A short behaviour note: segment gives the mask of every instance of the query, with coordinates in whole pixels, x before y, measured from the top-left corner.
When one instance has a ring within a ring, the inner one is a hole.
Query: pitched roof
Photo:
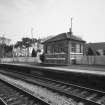
[[[42,43],[46,43],[53,42],[55,41],[68,39],[73,40],[85,42],[84,40],[83,40],[79,37],[73,35],[69,32],[65,33],[62,33],[55,36],[49,39]]]

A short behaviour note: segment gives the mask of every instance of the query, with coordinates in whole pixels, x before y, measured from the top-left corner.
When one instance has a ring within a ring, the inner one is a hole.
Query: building
[[[13,53],[14,51],[14,56],[16,56],[21,57],[19,56],[24,57],[31,57],[32,55],[33,48],[37,53],[37,55],[39,55],[43,53],[43,44],[42,46],[41,42],[37,42],[39,41],[33,43],[28,47],[27,48],[22,45],[22,46],[15,47],[13,50],[14,50]]]
[[[90,43],[86,44],[85,49],[86,55],[90,56],[94,55],[92,56],[98,56],[105,55],[105,42],[101,42],[99,43]]]
[[[84,54],[84,49],[85,41],[78,37],[72,34],[72,32],[68,32],[66,33],[62,33],[45,41],[44,43],[43,41],[44,47],[44,54],[45,58],[44,63],[49,64],[59,64],[63,65],[61,64],[66,65],[73,64],[79,61]]]

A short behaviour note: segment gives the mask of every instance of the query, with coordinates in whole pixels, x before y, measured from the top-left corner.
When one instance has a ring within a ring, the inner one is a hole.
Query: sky
[[[32,34],[30,33],[33,33],[33,37],[38,38],[42,38],[52,35],[56,36],[55,35],[65,32],[68,32],[71,24],[71,17],[73,18],[72,25],[72,30],[74,35],[81,37],[88,42],[105,42],[105,0],[0,0],[0,36],[2,36],[4,34],[5,37],[12,39],[13,44],[14,43],[19,40],[21,40],[22,37],[32,37]],[[33,28],[33,32],[32,30]]]

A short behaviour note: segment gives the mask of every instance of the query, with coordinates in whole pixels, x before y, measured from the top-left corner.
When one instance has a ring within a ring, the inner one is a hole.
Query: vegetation
[[[1,49],[0,53],[0,57],[11,57],[12,55],[13,45],[11,45],[1,44],[0,47],[0,51]]]
[[[16,45],[15,43],[14,48],[20,48],[20,51],[22,49],[26,49],[27,51],[27,56],[29,56],[29,47],[33,46],[31,45],[37,43],[38,43],[37,46],[38,48],[36,52],[33,48],[31,56],[34,57],[38,56],[37,55],[37,52],[41,52],[41,49],[40,51],[39,46],[40,48],[39,43],[41,43],[41,39],[31,38],[27,37],[23,37],[22,40],[16,42]],[[2,38],[2,43],[0,45],[0,57],[3,57],[12,56],[13,50],[13,45],[9,45],[5,43],[7,42],[3,39]]]
[[[34,57],[38,56],[37,55],[37,53],[33,48],[31,56]]]
[[[44,53],[40,55],[40,58],[41,62],[44,62],[45,57],[44,54]]]
[[[105,50],[103,50],[103,55],[105,55]]]
[[[22,48],[23,46],[23,45],[22,41],[17,41],[16,45],[15,43],[15,48],[19,47]]]
[[[86,55],[90,55],[90,56],[94,55],[94,54],[91,48],[88,48],[87,53],[86,51]]]
[[[15,43],[15,48],[19,47],[22,48],[24,47],[25,48],[29,47],[29,45],[30,47],[32,43],[32,39],[31,39],[27,37],[26,38],[22,38],[22,41],[17,41],[16,45]]]
[[[23,37],[21,41],[17,41],[16,45],[15,43],[15,48],[19,48],[18,47],[21,49],[23,48],[27,49],[27,56],[29,56],[29,47],[31,47],[33,43],[37,42],[37,39],[33,38],[33,39],[26,37],[24,39]],[[33,51],[34,55],[31,55],[35,57],[37,55],[35,51]]]

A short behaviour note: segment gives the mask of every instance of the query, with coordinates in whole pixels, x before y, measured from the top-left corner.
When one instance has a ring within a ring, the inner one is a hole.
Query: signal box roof
[[[72,40],[83,42],[85,42],[85,41],[81,39],[81,38],[71,34],[71,32],[66,32],[68,33],[62,33],[55,36],[43,42],[44,43],[48,43],[62,40],[69,40],[67,39]]]

